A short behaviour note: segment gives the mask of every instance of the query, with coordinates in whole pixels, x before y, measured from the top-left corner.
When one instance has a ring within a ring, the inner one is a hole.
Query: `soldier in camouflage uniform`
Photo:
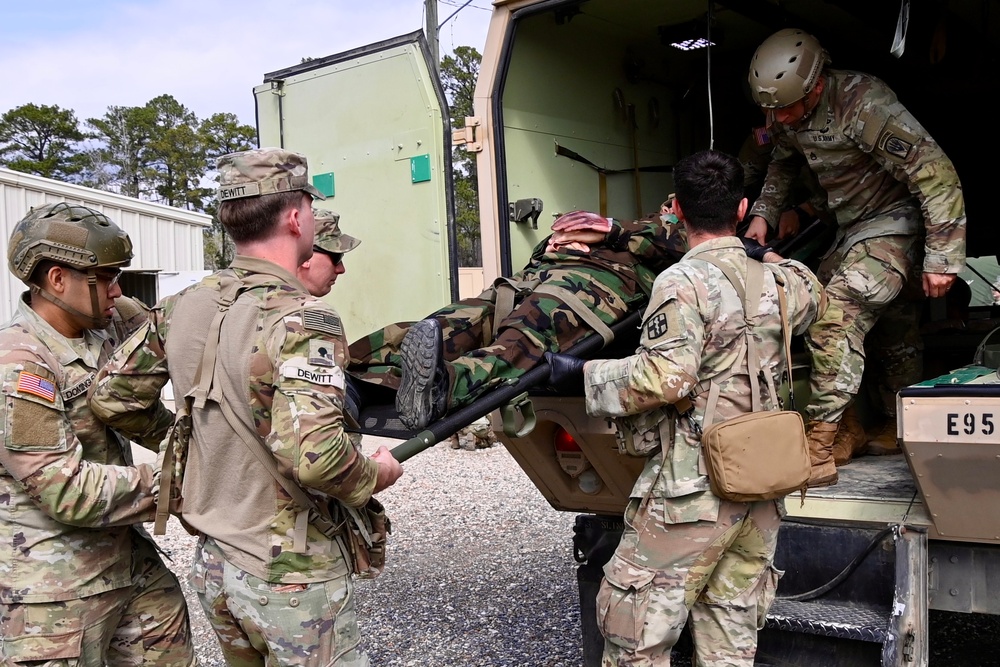
[[[691,249],[681,261],[658,276],[644,318],[639,351],[629,358],[585,361],[564,355],[552,355],[552,382],[558,386],[576,379],[584,384],[588,414],[649,425],[635,436],[657,443],[630,495],[622,540],[607,565],[597,600],[598,623],[605,638],[604,667],[649,667],[670,665],[670,652],[689,617],[699,667],[752,666],[758,631],[773,598],[780,573],[772,565],[783,504],[781,500],[742,503],[723,500],[712,494],[699,441],[706,422],[711,384],[719,377],[713,424],[752,411],[751,385],[746,358],[743,301],[723,272],[703,257],[725,264],[745,281],[749,259],[734,230],[747,208],[740,165],[733,157],[709,150],[680,160],[674,169],[676,193],[675,212],[686,226]],[[779,378],[785,365],[776,280],[784,282],[791,332],[802,333],[823,309],[822,288],[814,275],[802,264],[767,253],[764,268],[764,289],[753,332],[761,365]],[[688,399],[693,406],[676,419],[673,442],[661,442],[661,435],[671,432],[646,416],[657,411],[670,420],[663,408]],[[760,400],[765,409],[778,409],[761,381]]]
[[[230,666],[297,665],[364,667],[370,663],[361,649],[351,576],[353,565],[344,535],[321,528],[324,517],[297,504],[273,474],[292,480],[330,514],[345,508],[363,508],[374,493],[392,485],[403,471],[384,446],[369,459],[354,446],[344,428],[344,400],[347,347],[339,317],[294,277],[295,270],[314,253],[313,197],[323,197],[309,182],[305,157],[282,149],[265,148],[220,157],[219,218],[235,241],[238,255],[230,267],[159,303],[150,314],[149,324],[126,342],[100,373],[92,399],[93,410],[102,418],[128,432],[138,429],[159,403],[159,392],[169,379],[184,406],[191,405],[192,431],[184,465],[182,519],[201,534],[190,577]],[[208,384],[200,371],[212,369]],[[202,363],[214,353],[214,362]]]
[[[404,425],[419,429],[448,412],[471,402],[486,390],[515,379],[537,365],[546,351],[568,348],[594,330],[577,312],[581,307],[595,314],[606,325],[613,324],[646,300],[656,275],[683,255],[686,241],[676,227],[657,217],[638,221],[614,222],[610,231],[592,234],[593,251],[585,244],[573,246],[574,232],[558,232],[535,247],[527,266],[509,280],[518,288],[510,313],[496,322],[497,288],[491,287],[478,296],[445,307],[421,322],[393,324],[351,344],[351,373],[361,379],[399,390],[396,402]],[[578,299],[577,309],[567,305],[565,295],[543,292],[549,287],[560,288]],[[567,215],[588,216],[607,226],[606,218],[579,212]]]
[[[154,508],[154,470],[149,464],[132,465],[130,443],[102,424],[89,409],[86,396],[97,372],[117,344],[146,321],[146,308],[123,296],[117,280],[133,256],[129,237],[103,214],[82,206],[59,203],[37,207],[15,226],[8,248],[9,270],[31,288],[19,301],[16,316],[0,330],[0,370],[3,396],[0,415],[0,664],[90,665],[193,665],[195,660],[185,602],[176,577],[163,565],[149,537],[136,524],[152,519]],[[149,428],[136,439],[155,452],[160,439],[148,435],[171,422],[170,413],[161,408],[149,414]]]
[[[342,233],[339,227],[339,214],[323,209],[313,208],[313,213],[316,224],[313,255],[297,269],[296,276],[313,296],[322,297],[329,293],[339,276],[347,271],[343,263],[343,254],[352,250],[360,244],[360,240]]]
[[[829,57],[814,37],[794,28],[772,35],[756,50],[748,78],[755,101],[768,113],[776,145],[762,194],[751,209],[752,220],[747,236],[763,242],[768,223],[773,226],[789,202],[789,185],[804,163],[817,175],[839,227],[835,243],[818,270],[831,302],[827,315],[809,330],[806,340],[812,359],[812,398],[806,409],[814,469],[811,486],[836,483],[833,450],[838,445],[849,453],[864,445],[863,438],[853,438],[851,443],[836,443],[842,414],[859,389],[865,362],[865,338],[878,321],[882,323],[881,348],[875,356],[882,361],[888,419],[885,431],[869,445],[870,451],[897,452],[893,396],[898,389],[921,379],[917,301],[900,293],[917,272],[922,255],[922,289],[927,297],[944,296],[965,264],[965,210],[961,187],[955,168],[943,151],[882,81],[863,73],[828,69]]]

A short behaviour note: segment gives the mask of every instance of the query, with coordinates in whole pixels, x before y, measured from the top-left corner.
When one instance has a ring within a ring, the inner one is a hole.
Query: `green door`
[[[326,298],[342,316],[351,341],[391,322],[419,319],[457,298],[457,275],[447,107],[441,86],[430,65],[431,59],[422,32],[417,32],[266,74],[263,84],[254,88],[260,146],[281,146],[307,155],[314,184],[329,197],[316,205],[340,213],[342,231],[362,239],[361,245],[345,257],[346,271]]]

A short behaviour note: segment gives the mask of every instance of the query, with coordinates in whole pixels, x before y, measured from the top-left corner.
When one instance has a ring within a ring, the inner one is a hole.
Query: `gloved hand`
[[[768,252],[772,252],[772,248],[767,245],[761,245],[756,239],[748,237],[739,237],[744,246],[747,256],[758,261],[763,262],[765,256]]]
[[[584,360],[569,354],[545,352],[543,357],[550,367],[549,386],[563,393],[578,394],[584,393]]]

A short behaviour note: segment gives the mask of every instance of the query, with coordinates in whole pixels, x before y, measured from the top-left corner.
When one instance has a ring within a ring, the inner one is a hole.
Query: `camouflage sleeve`
[[[796,260],[786,259],[774,264],[763,265],[777,274],[784,286],[787,302],[790,329],[794,335],[804,334],[808,327],[826,312],[827,301],[825,290],[819,280],[809,268]]]
[[[959,273],[965,266],[965,238],[966,214],[961,184],[953,164],[938,144],[901,103],[897,101],[894,93],[882,84],[872,81],[872,91],[863,97],[856,114],[854,123],[847,128],[848,135],[883,168],[897,180],[905,184],[920,204],[926,227],[924,271],[928,273]]]
[[[596,360],[588,362],[585,367],[586,410],[593,416],[616,417],[635,414],[676,402],[687,395],[696,385],[704,334],[703,319],[697,304],[696,289],[684,275],[668,270],[657,279],[643,322],[639,349],[636,354],[622,359]]]
[[[772,228],[776,226],[781,213],[796,203],[791,201],[792,188],[804,163],[804,159],[794,148],[784,133],[774,130],[774,148],[761,194],[751,208],[750,215],[763,217]]]
[[[267,442],[276,455],[289,460],[294,479],[304,486],[327,494],[352,507],[362,507],[371,497],[377,479],[378,465],[355,448],[344,428],[345,373],[348,351],[339,317],[328,308],[318,303],[284,319],[284,327],[278,327],[279,333],[272,341],[272,359],[276,359],[275,390],[271,411],[271,433]]]
[[[618,242],[630,253],[648,265],[662,270],[672,265],[681,259],[687,251],[686,228],[681,224],[671,224],[663,222],[657,214],[656,216],[636,221],[625,221],[619,223],[621,237],[625,243]],[[614,234],[615,229],[609,235]]]
[[[158,307],[150,311],[148,321],[139,328],[118,348],[98,374],[90,395],[90,409],[102,420],[129,438],[140,442],[144,447],[156,451],[173,421],[173,414],[160,402],[160,392],[169,379],[167,363],[163,347],[165,320],[163,310]]]
[[[17,480],[35,505],[49,517],[64,524],[86,527],[101,527],[130,524],[151,520],[155,509],[153,503],[153,469],[147,464],[131,467],[98,464],[84,459],[82,445],[65,410],[55,375],[42,365],[31,361],[16,362],[8,357],[8,362],[0,367],[3,380],[3,400],[0,404],[0,427],[4,431],[0,447],[0,465]]]

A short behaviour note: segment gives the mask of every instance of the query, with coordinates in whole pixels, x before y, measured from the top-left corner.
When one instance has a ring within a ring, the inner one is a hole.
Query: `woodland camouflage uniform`
[[[486,390],[519,377],[542,361],[544,352],[569,349],[593,330],[569,307],[552,295],[532,292],[531,284],[553,285],[573,293],[606,324],[612,324],[646,301],[658,273],[678,260],[686,250],[686,238],[680,225],[668,224],[657,218],[615,223],[606,240],[588,253],[572,251],[546,252],[546,240],[536,246],[527,266],[510,279],[516,283],[529,285],[518,292],[512,312],[500,323],[494,321],[496,287],[491,287],[477,297],[459,301],[430,315],[442,325],[443,357],[448,375],[447,410],[452,410],[472,402]],[[360,379],[399,389],[402,361],[398,350],[412,323],[397,323],[352,343],[350,373]]]

